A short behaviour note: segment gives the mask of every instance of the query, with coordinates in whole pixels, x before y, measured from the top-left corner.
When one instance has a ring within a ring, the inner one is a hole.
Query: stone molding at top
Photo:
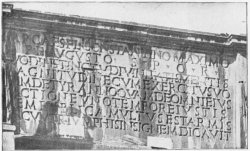
[[[4,18],[3,27],[5,28],[34,29],[38,29],[42,31],[62,34],[81,35],[79,34],[89,35],[89,37],[101,38],[106,39],[114,39],[122,41],[127,41],[141,43],[147,45],[159,45],[164,47],[171,45],[178,50],[178,45],[182,47],[180,50],[184,50],[182,45],[189,45],[189,49],[197,49],[196,53],[202,50],[211,50],[220,51],[220,53],[224,53],[224,51],[237,53],[238,52],[246,54],[246,36],[242,35],[238,35],[218,34],[203,32],[173,28],[150,25],[141,24],[130,22],[119,21],[95,18],[85,17],[74,15],[67,15],[52,13],[27,10],[15,9],[11,7],[5,7],[8,9],[3,9],[4,13],[3,20]]]

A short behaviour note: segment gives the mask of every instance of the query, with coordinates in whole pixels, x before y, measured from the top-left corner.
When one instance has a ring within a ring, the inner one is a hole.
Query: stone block
[[[2,136],[3,142],[2,141],[3,145],[3,151],[8,151],[15,150],[14,134],[14,132],[16,128],[14,125],[7,124],[3,123],[3,138]]]

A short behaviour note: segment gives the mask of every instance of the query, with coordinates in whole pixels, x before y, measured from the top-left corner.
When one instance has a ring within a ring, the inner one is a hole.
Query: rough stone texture
[[[16,145],[18,149],[40,149],[48,143],[49,149],[57,148],[80,149],[87,147],[94,149],[146,149],[149,136],[170,139],[173,149],[246,148],[247,114],[247,89],[246,85],[247,79],[246,36],[233,35],[226,37],[220,35],[172,29],[113,23],[107,21],[89,20],[85,18],[78,18],[14,10],[9,16],[4,16],[3,47],[4,92],[3,100],[5,100],[5,120],[16,125]]]

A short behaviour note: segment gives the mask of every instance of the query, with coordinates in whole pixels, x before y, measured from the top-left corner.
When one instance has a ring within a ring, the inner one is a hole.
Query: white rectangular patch
[[[173,147],[173,143],[171,139],[170,138],[156,137],[148,136],[147,139],[147,146],[150,147],[155,147],[159,148],[172,149]]]

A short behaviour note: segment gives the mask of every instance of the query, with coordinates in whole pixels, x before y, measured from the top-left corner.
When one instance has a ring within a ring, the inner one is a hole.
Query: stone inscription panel
[[[19,51],[16,58],[20,89],[17,101],[20,109],[20,125],[21,133],[28,134],[50,135],[78,139],[95,136],[91,133],[97,129],[112,129],[118,132],[124,131],[124,134],[141,134],[150,136],[173,137],[192,137],[205,140],[229,141],[231,136],[233,124],[232,119],[233,110],[232,89],[228,81],[228,68],[231,62],[232,58],[226,56],[222,58],[215,54],[202,54],[183,51],[113,42],[105,42],[97,40],[64,36],[54,36],[53,49],[48,50],[51,56],[45,56],[41,50],[38,54],[29,54]],[[40,38],[35,36],[36,42]]]

